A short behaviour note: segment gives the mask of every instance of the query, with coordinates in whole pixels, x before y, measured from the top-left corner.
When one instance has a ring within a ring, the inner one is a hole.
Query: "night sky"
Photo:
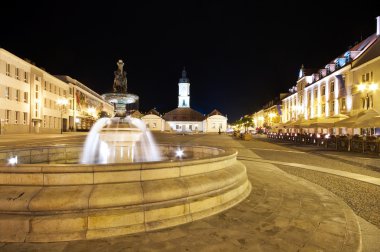
[[[228,117],[230,123],[244,115],[258,110],[266,103],[295,85],[301,64],[308,68],[320,68],[362,39],[376,32],[376,16],[380,16],[380,1],[360,1],[350,4],[346,1],[332,6],[333,1],[294,1],[290,4],[284,1],[280,4],[268,1],[141,1],[128,1],[84,4],[61,1],[51,1],[46,3],[9,1],[1,5],[1,19],[0,46],[21,58],[28,58],[51,74],[68,75],[83,83],[100,94],[111,91],[117,60],[123,59],[128,76],[128,92],[140,95],[140,110],[144,112],[154,107],[163,114],[177,107],[178,83],[182,68],[186,67],[190,81],[191,107],[205,114],[216,108]]]

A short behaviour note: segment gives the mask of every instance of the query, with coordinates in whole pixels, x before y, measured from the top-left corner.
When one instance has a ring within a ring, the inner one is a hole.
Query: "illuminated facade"
[[[79,82],[73,83],[69,83],[52,75],[28,61],[24,60],[1,48],[0,50],[0,134],[15,133],[57,133],[61,131],[76,130],[84,129],[81,124],[82,118],[91,116],[96,117],[98,112],[102,110],[110,114],[113,114],[113,107],[99,98],[97,94]],[[80,99],[78,100],[76,94],[80,93]],[[88,129],[89,125],[85,127]],[[77,109],[81,106],[80,110]]]
[[[337,134],[346,133],[354,134],[359,133],[358,129],[351,131],[346,128],[355,128],[355,125],[350,126],[340,127],[338,122],[345,118],[354,116],[359,113],[373,108],[377,111],[380,111],[380,94],[378,88],[380,80],[380,36],[379,32],[380,22],[380,17],[377,17],[377,32],[359,43],[333,60],[317,71],[301,68],[297,85],[290,89],[289,95],[282,100],[282,115],[281,120],[283,124],[289,128],[297,128],[308,129],[309,132],[320,131],[335,133]]]

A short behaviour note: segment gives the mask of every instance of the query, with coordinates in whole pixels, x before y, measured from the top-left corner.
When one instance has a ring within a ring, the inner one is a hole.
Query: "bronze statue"
[[[126,71],[123,71],[123,68],[124,64],[122,60],[119,60],[117,63],[118,67],[118,71],[114,71],[115,78],[114,76],[113,92],[118,93],[127,93],[127,82]]]

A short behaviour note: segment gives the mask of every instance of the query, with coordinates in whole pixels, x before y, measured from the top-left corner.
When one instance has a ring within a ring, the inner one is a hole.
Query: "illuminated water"
[[[82,155],[80,162],[84,164],[90,164],[101,163],[99,164],[116,163],[143,162],[159,161],[162,159],[161,154],[157,146],[151,133],[146,128],[145,124],[142,120],[128,116],[124,118],[114,117],[116,118],[101,118],[92,127],[86,139]]]

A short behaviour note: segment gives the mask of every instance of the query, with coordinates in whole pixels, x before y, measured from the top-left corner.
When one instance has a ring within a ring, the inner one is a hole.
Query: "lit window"
[[[346,99],[344,98],[342,98],[342,102],[341,106],[342,110],[346,110]]]

